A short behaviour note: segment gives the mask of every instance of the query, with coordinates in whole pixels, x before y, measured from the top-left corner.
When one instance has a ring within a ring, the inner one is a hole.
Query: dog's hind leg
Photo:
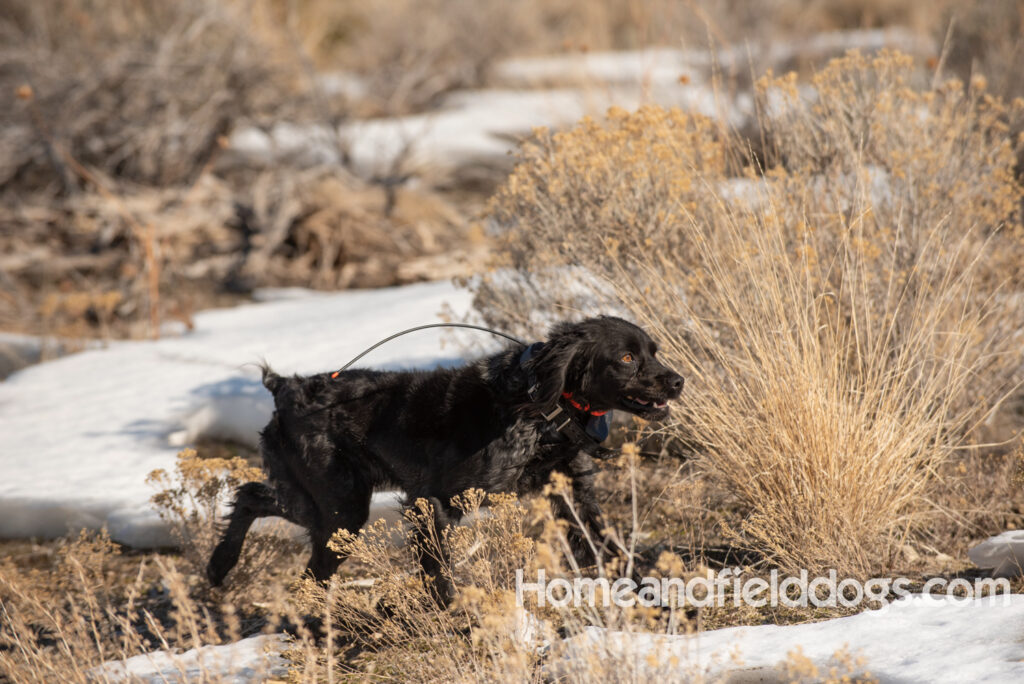
[[[346,555],[328,548],[328,543],[336,531],[343,529],[356,534],[368,520],[372,491],[367,487],[355,487],[335,502],[332,510],[321,512],[321,518],[325,521],[310,530],[310,537],[312,552],[306,570],[316,581],[325,581],[330,579]]]
[[[278,504],[273,491],[268,485],[258,482],[250,482],[238,487],[229,522],[219,543],[212,554],[206,570],[207,577],[212,586],[219,586],[229,571],[237,564],[247,531],[257,518],[272,516],[287,517]]]

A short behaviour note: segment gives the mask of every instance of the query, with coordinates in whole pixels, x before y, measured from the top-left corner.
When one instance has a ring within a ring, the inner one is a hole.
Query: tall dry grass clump
[[[520,164],[495,199],[492,216],[505,231],[499,270],[476,287],[478,309],[491,322],[536,333],[546,318],[620,310],[644,325],[663,343],[663,356],[689,379],[675,422],[665,429],[699,445],[698,463],[730,490],[745,511],[739,539],[766,552],[781,566],[866,573],[884,566],[901,540],[920,531],[932,507],[928,496],[939,464],[972,438],[972,429],[1018,381],[1021,365],[1021,189],[1013,178],[1014,145],[1006,130],[1021,110],[985,93],[982,82],[919,85],[909,59],[891,53],[870,58],[853,53],[818,71],[806,87],[791,77],[763,79],[757,87],[766,139],[773,141],[772,167],[762,175],[742,170],[727,133],[712,121],[651,107],[632,114],[612,111],[604,122],[586,121],[565,133],[541,133],[521,148]]]

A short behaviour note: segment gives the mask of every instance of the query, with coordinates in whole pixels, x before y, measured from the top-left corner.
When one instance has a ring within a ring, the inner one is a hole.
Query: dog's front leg
[[[568,539],[576,562],[581,565],[589,565],[595,563],[610,546],[610,540],[606,539],[603,515],[597,500],[594,485],[597,469],[593,458],[581,450],[565,467],[564,473],[572,479],[572,509],[564,496],[556,493],[550,497],[554,515],[569,522],[569,530]]]
[[[431,509],[425,516],[422,511],[417,511],[416,516],[417,520],[414,527],[414,549],[421,566],[421,576],[430,595],[440,607],[446,608],[454,597],[454,588],[450,576],[450,562],[444,542],[443,534],[448,525],[457,522],[453,512],[446,509],[436,497],[427,497]]]

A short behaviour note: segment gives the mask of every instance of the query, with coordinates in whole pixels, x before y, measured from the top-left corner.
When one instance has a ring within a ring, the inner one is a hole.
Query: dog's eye
[[[620,358],[621,362],[628,364],[633,362],[634,358],[632,354],[630,353],[626,353]]]

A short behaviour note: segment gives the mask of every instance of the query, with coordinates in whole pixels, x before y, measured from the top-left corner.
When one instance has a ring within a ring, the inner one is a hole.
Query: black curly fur
[[[422,497],[432,503],[437,529],[458,521],[460,513],[449,501],[469,488],[523,494],[540,490],[555,470],[572,478],[577,513],[593,539],[601,540],[604,526],[593,489],[595,467],[588,444],[569,439],[551,439],[552,429],[543,416],[559,405],[583,426],[590,416],[562,398],[564,391],[592,411],[618,409],[657,420],[669,413],[663,402],[679,396],[684,379],[654,358],[658,347],[642,329],[619,318],[602,317],[555,325],[543,347],[521,365],[522,344],[459,368],[403,372],[349,370],[340,374],[282,377],[263,365],[263,382],[274,396],[276,411],[261,435],[261,450],[269,484],[247,483],[237,490],[234,507],[220,542],[210,558],[206,573],[212,585],[219,585],[238,559],[246,532],[256,517],[280,516],[308,529],[313,547],[307,570],[318,580],[328,579],[344,558],[326,547],[330,536],[340,528],[355,532],[367,521],[372,492],[395,487],[407,495],[407,505]],[[444,605],[452,598],[452,586],[441,570],[441,560],[421,553],[421,566],[438,601]],[[574,549],[581,561],[594,560],[580,529],[571,529]],[[572,521],[572,512],[556,501],[556,513]],[[528,394],[528,382],[537,382],[532,400]]]

